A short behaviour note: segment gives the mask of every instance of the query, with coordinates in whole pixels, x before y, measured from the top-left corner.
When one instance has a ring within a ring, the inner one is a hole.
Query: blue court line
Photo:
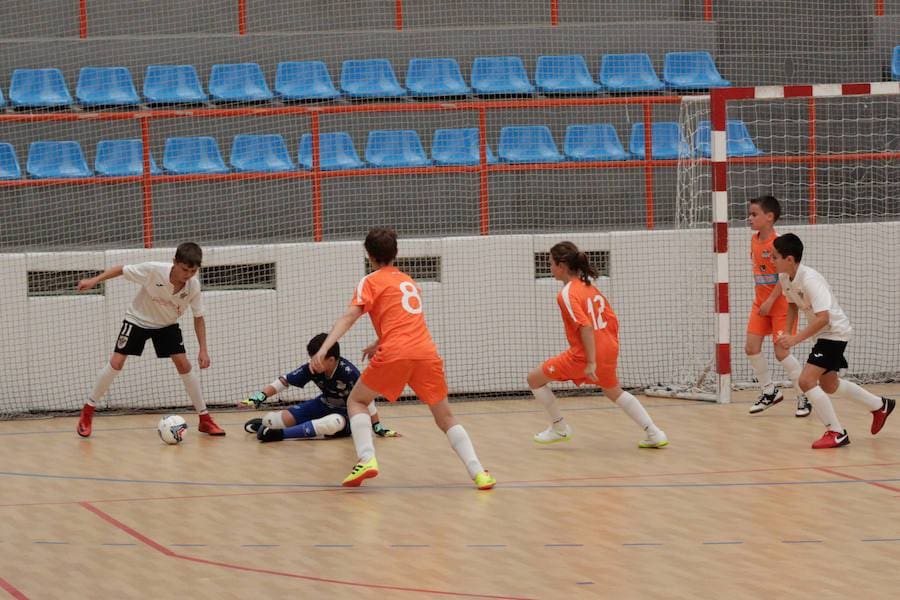
[[[782,540],[782,543],[787,544],[811,544],[822,543],[822,540]]]
[[[279,545],[277,544],[242,544],[241,547],[252,548],[264,548],[279,547]]]
[[[351,548],[354,546],[351,544],[316,544],[312,547],[319,548]]]
[[[645,543],[623,543],[622,546],[631,547],[639,547],[650,546],[648,547],[662,546],[662,543],[656,543],[649,542]]]
[[[592,585],[595,583],[592,581],[586,581],[582,582],[576,582],[576,585]]]
[[[64,541],[51,541],[41,540],[37,540],[32,543],[36,544],[57,545],[66,545],[70,542]]]
[[[189,548],[198,547],[205,547],[208,545],[206,544],[199,544],[181,543],[177,543],[175,544],[171,544],[168,546],[173,547],[185,547]]]
[[[583,544],[571,543],[560,543],[556,544],[544,544],[544,547],[583,547]]]
[[[863,542],[900,542],[900,538],[867,538],[860,540]]]
[[[504,548],[508,546],[505,544],[469,544],[465,547],[474,548]]]
[[[103,543],[102,546],[111,546],[115,547],[124,546],[137,546],[137,544],[135,543]]]
[[[428,548],[431,546],[428,544],[392,544],[388,547],[395,548]]]
[[[705,541],[701,543],[704,545],[736,545],[743,544],[743,541]]]
[[[793,481],[706,483],[543,483],[539,482],[525,483],[501,483],[495,490],[516,489],[665,489],[742,488],[792,486],[845,485],[860,485],[900,483],[900,478],[888,478],[886,479],[856,479]],[[292,489],[332,489],[336,491],[344,489],[338,484],[292,483],[261,483],[215,482],[168,480],[122,479],[117,478],[69,475],[56,475],[36,473],[0,471],[0,477],[18,477],[76,481],[89,481],[113,483],[209,487],[263,489],[279,488]],[[369,489],[379,489],[397,491],[404,491],[471,489],[469,484],[454,484],[426,485],[389,485],[369,486]]]
[[[454,415],[458,417],[527,414],[547,414],[543,408],[499,411],[465,412],[454,410]],[[122,414],[123,415],[100,415],[95,417],[94,426],[94,433],[139,431],[154,431],[155,427],[105,427],[97,428],[97,419],[118,416],[135,416]],[[43,431],[0,431],[0,436],[51,435],[70,434],[74,433],[73,428],[66,428]],[[685,408],[689,407],[696,408],[711,406],[721,406],[716,403],[699,401],[686,401],[680,404],[667,404],[655,405],[653,409]],[[585,407],[563,408],[562,412],[616,411],[621,410],[618,406],[610,403],[593,407]],[[420,415],[402,415],[390,416],[390,421],[417,419],[433,419],[433,415],[429,413]],[[239,422],[222,421],[220,416],[218,422],[225,427],[235,427],[243,431],[243,426],[247,419]],[[605,396],[576,396],[580,398],[606,400]],[[76,418],[77,414],[70,417],[50,417],[54,419]],[[216,415],[234,414],[220,411]],[[745,402],[735,402],[731,404],[753,403],[752,401]],[[508,400],[484,400],[484,402],[503,401]],[[523,400],[527,398],[515,398],[510,400]],[[454,409],[458,407],[459,403],[453,403]],[[197,428],[189,427],[189,432]],[[192,410],[185,407],[185,412]],[[470,402],[479,402],[482,400],[474,400]]]

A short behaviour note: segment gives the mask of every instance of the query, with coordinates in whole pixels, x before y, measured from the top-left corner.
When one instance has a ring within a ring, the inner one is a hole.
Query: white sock
[[[837,389],[832,395],[837,398],[849,398],[864,405],[870,411],[878,410],[882,407],[883,403],[881,398],[869,392],[857,384],[847,381],[843,379],[839,379],[839,384]]]
[[[471,441],[465,429],[461,424],[457,424],[447,430],[446,434],[451,446],[465,466],[471,478],[474,479],[478,474],[484,470],[476,454]]]
[[[551,389],[546,385],[531,390],[537,402],[541,404],[547,412],[555,429],[564,430],[565,426],[564,418],[560,412],[555,395]]]
[[[654,423],[651,418],[638,399],[627,391],[623,391],[619,397],[615,402],[637,425],[650,434],[657,434],[660,430]]]
[[[821,387],[817,386],[805,392],[806,395],[813,407],[813,411],[826,427],[828,430],[843,433],[844,430],[838,419],[833,407],[831,400]]]
[[[193,369],[191,371],[180,375],[185,389],[194,406],[195,409],[200,415],[208,413],[207,407],[203,398],[200,381]]]
[[[88,405],[93,406],[102,399],[116,377],[121,371],[113,369],[111,365],[107,362],[102,369],[98,372],[93,389],[87,402]]]
[[[802,368],[799,362],[792,354],[788,354],[785,358],[779,361],[788,377],[799,394],[803,392],[799,388],[798,381]]]
[[[370,460],[375,456],[372,434],[370,415],[366,412],[352,415],[350,419],[351,431],[359,462],[362,463]]]
[[[768,394],[774,392],[774,387],[766,358],[760,353],[753,355],[748,355],[749,362],[763,392]]]

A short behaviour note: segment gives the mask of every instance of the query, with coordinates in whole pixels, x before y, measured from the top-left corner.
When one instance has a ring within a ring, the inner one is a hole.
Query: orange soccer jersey
[[[771,308],[768,316],[759,316],[758,311],[761,304],[769,297],[778,281],[778,275],[775,269],[773,255],[774,248],[773,243],[778,234],[773,231],[773,235],[764,241],[760,241],[758,233],[754,233],[751,237],[751,258],[753,270],[755,293],[754,302],[750,312],[747,329],[748,333],[759,335],[779,334],[784,331],[786,325],[787,307],[787,300],[783,295],[777,299]]]
[[[399,397],[405,385],[409,384],[423,402],[430,404],[440,401],[447,397],[447,388],[441,359],[425,322],[422,301],[419,288],[410,277],[393,266],[385,266],[361,279],[350,305],[358,306],[368,313],[380,342],[375,355],[361,377],[365,384],[392,401]]]
[[[587,381],[584,372],[587,357],[580,333],[580,329],[585,326],[592,326],[597,368],[595,372],[596,382],[603,387],[616,387],[618,383],[616,372],[618,353],[618,320],[607,300],[597,288],[578,279],[573,279],[559,292],[557,299],[570,348],[565,352],[545,362],[542,368],[545,374],[553,380],[571,380],[578,385]]]

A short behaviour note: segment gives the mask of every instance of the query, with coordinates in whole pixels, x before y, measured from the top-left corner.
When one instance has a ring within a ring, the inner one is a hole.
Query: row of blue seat
[[[458,62],[452,58],[414,58],[409,61],[404,88],[398,81],[390,60],[384,59],[343,61],[339,91],[334,85],[326,65],[319,61],[283,62],[277,65],[274,94],[270,89],[260,66],[255,63],[217,64],[211,67],[207,95],[193,65],[151,65],[146,68],[142,98],[148,103],[198,103],[210,100],[222,102],[256,102],[274,100],[326,100],[345,96],[351,98],[434,97],[463,96],[473,93],[481,95],[547,93],[633,92],[659,91],[664,89],[689,90],[731,85],[719,73],[710,54],[706,52],[672,52],[665,55],[663,81],[658,77],[647,54],[614,54],[602,56],[598,84],[593,79],[582,55],[540,56],[537,61],[534,86],[527,75],[522,59],[516,56],[476,57],[472,65],[471,88],[463,79]],[[142,103],[129,70],[124,67],[85,67],[80,70],[75,97],[82,106],[132,106]],[[74,103],[62,73],[59,69],[15,69],[8,89],[12,106],[22,108],[66,107]]]
[[[397,167],[480,165],[479,129],[475,128],[435,130],[429,159],[415,130],[378,130],[369,132],[364,163],[359,157],[349,134],[345,132],[321,134],[319,140],[320,169],[327,170]],[[486,155],[487,163],[547,163],[564,161],[614,161],[645,158],[644,123],[632,126],[629,150],[624,149],[613,126],[609,124],[570,125],[566,131],[563,153],[559,151],[547,126],[510,126],[500,129],[498,156],[487,146]],[[165,172],[175,174],[246,172],[281,172],[296,170],[282,135],[236,135],[232,143],[229,168],[223,161],[216,139],[209,137],[176,137],[166,139],[163,162]],[[140,139],[99,141],[93,171],[88,168],[80,144],[74,141],[38,141],[30,145],[26,167],[27,174],[34,178],[62,178],[99,176],[132,176],[143,174],[143,146]],[[661,122],[652,124],[652,158],[669,159],[687,156],[690,152],[679,123]],[[755,146],[743,121],[729,121],[727,133],[728,154],[732,156],[755,156],[763,153]],[[0,179],[19,179],[21,172],[14,149],[9,143],[0,143]],[[705,121],[700,123],[694,139],[697,155],[710,157],[710,125]],[[301,168],[311,169],[313,165],[312,135],[304,134],[299,141],[298,161]],[[151,154],[150,167],[152,174],[162,174]]]

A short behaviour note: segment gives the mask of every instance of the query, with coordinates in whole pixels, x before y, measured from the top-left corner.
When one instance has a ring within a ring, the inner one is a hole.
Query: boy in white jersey
[[[852,331],[848,317],[843,311],[824,277],[812,268],[800,264],[804,245],[795,234],[789,233],[774,239],[774,260],[781,288],[789,303],[786,331],[791,331],[799,310],[804,312],[808,325],[795,335],[783,335],[775,342],[785,350],[811,337],[816,340],[799,378],[799,386],[812,404],[815,412],[827,429],[824,435],[812,444],[813,449],[834,448],[850,444],[849,436],[838,420],[829,396],[852,399],[864,405],[872,414],[871,434],[878,434],[895,406],[895,400],[876,396],[857,385],[838,377],[839,370],[848,366],[844,353]]]
[[[141,356],[147,339],[152,340],[158,358],[170,357],[180,375],[186,390],[200,416],[198,431],[215,436],[224,436],[225,432],[213,420],[206,407],[198,378],[186,356],[182,334],[177,321],[187,308],[191,308],[199,347],[198,362],[201,369],[209,368],[210,360],[207,350],[205,321],[199,281],[195,277],[202,263],[202,250],[196,243],[186,242],[177,247],[173,263],[151,262],[110,267],[95,277],[79,281],[77,289],[81,291],[93,288],[100,282],[120,276],[142,287],[128,308],[111,358],[98,374],[92,391],[81,412],[76,432],[83,437],[90,437],[92,430],[92,419],[96,405],[121,371],[129,355]]]

